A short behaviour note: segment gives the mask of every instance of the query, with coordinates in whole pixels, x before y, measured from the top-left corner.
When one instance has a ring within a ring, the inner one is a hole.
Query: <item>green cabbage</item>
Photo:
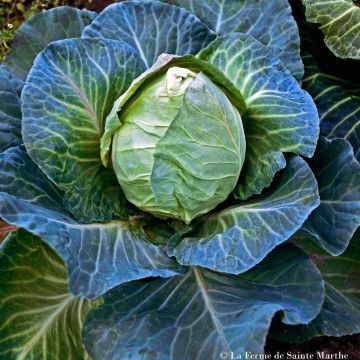
[[[114,135],[112,147],[112,163],[119,182],[128,200],[142,210],[163,218],[177,218],[189,224],[193,218],[209,211],[225,200],[236,185],[244,161],[245,151],[245,138],[240,113],[217,85],[202,72],[196,73],[185,68],[171,67],[163,74],[152,80],[136,94],[134,98],[118,115],[122,125]]]

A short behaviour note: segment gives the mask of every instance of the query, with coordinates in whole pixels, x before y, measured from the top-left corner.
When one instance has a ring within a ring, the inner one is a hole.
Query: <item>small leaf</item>
[[[16,30],[10,53],[9,53],[4,62],[4,66],[21,80],[25,80],[36,56],[43,50],[53,41],[62,39],[80,37],[83,29],[87,25],[98,15],[94,12],[84,10],[80,10],[72,7],[62,6],[37,14],[24,23]]]
[[[320,28],[325,36],[325,43],[336,56],[342,58],[350,58],[360,60],[360,7],[352,0],[334,0],[330,1],[316,0],[301,0],[306,7],[306,17],[309,22],[321,24]]]
[[[355,159],[351,145],[346,140],[336,139],[329,141],[324,138],[320,138],[317,150],[313,159],[311,159],[310,165],[318,182],[320,198],[320,206],[312,212],[309,218],[305,223],[302,229],[321,247],[333,255],[339,255],[346,249],[355,231],[360,225],[360,165]]]
[[[1,105],[0,116],[0,153],[11,147],[19,145],[22,143],[21,130],[21,113],[20,92],[19,88],[21,84],[4,68],[0,66],[0,101]]]
[[[291,8],[287,0],[278,0],[274,1],[262,0],[253,1],[247,0],[161,0],[164,2],[180,6],[190,11],[195,15],[211,29],[219,35],[226,35],[235,32],[239,32],[249,34],[269,48],[275,54],[279,57],[297,80],[301,80],[303,73],[303,66],[300,55],[300,41],[298,29],[295,21],[291,13]]]
[[[39,237],[54,249],[66,264],[69,277],[69,285],[71,293],[89,298],[94,298],[101,295],[111,288],[123,282],[154,276],[172,276],[184,270],[175,261],[168,257],[164,245],[169,236],[166,232],[162,233],[159,223],[136,217],[126,221],[115,221],[107,223],[80,224],[73,220],[67,211],[61,207],[60,193],[56,188],[30,159],[21,148],[13,148],[0,155],[0,218],[9,224],[23,228]]]
[[[24,4],[20,3],[17,3],[16,5],[16,9],[23,13],[25,12],[25,8]]]
[[[359,286],[360,282],[360,231],[357,231],[352,239],[348,248],[342,255],[334,257],[330,255],[309,240],[303,239],[297,239],[293,242],[309,254],[321,272],[325,281],[325,297],[323,306],[319,315],[309,324],[305,326],[280,326],[279,323],[274,324],[271,334],[272,337],[289,342],[303,342],[318,336],[334,336],[338,337],[352,334],[360,332],[360,290]]]
[[[93,23],[85,28],[82,37],[87,38],[96,38],[120,40],[135,48],[148,68],[154,64],[159,55],[163,53],[178,55],[195,54],[216,37],[211,31],[194,16],[189,12],[183,9],[158,2],[158,1],[128,1],[110,5],[99,15]]]
[[[117,98],[128,88],[134,78],[144,70],[144,65],[132,48],[121,42],[109,40],[77,39],[68,39],[52,43],[37,58],[30,72],[22,94],[23,137],[28,153],[47,176],[66,193],[65,202],[67,207],[79,221],[86,222],[111,220],[115,217],[125,218],[132,213],[114,174],[103,167],[100,157],[100,139],[103,132],[105,119]]]
[[[236,194],[241,199],[246,199],[255,194],[259,194],[265,187],[269,186],[275,173],[286,165],[282,152],[288,152],[311,157],[315,151],[319,130],[319,121],[315,105],[309,95],[301,89],[298,83],[280,61],[264,46],[249,35],[235,33],[216,40],[199,54],[199,58],[219,68],[224,74],[241,92],[247,105],[247,110],[242,116],[246,138],[247,148],[245,163],[245,169],[242,173]]]
[[[0,332],[0,358],[9,360],[28,359],[59,359],[63,357],[70,360],[74,359],[84,359],[88,357],[82,345],[81,333],[84,320],[89,310],[98,306],[101,302],[100,300],[90,301],[71,295],[68,291],[67,273],[63,262],[51,249],[38,238],[23,230],[19,230],[11,234],[0,247],[0,271],[2,275],[0,287],[0,315],[1,319]]]
[[[324,288],[323,281],[316,267],[303,253],[292,246],[287,245],[276,250],[262,263],[252,270],[240,276],[225,275],[208,271],[200,268],[192,268],[185,276],[141,282],[135,282],[121,286],[105,295],[103,305],[89,315],[84,328],[84,341],[86,348],[93,359],[155,359],[192,360],[219,359],[221,352],[245,355],[245,350],[262,354],[268,329],[275,313],[282,311],[283,321],[288,324],[307,323],[319,313],[323,299]]]
[[[285,241],[298,230],[308,216],[319,203],[319,198],[316,180],[307,164],[300,157],[296,156],[290,159],[278,182],[269,192],[243,204],[231,207],[216,213],[205,215],[194,224],[195,230],[188,234],[184,234],[182,240],[175,236],[169,243],[169,256],[175,256],[182,265],[195,265],[205,267],[217,271],[235,274],[241,273],[251,268],[261,261],[273,248]]]

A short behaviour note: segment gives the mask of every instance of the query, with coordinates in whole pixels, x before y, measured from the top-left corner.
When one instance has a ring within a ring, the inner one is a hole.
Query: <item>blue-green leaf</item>
[[[265,187],[269,186],[275,173],[286,165],[282,152],[289,152],[311,157],[315,151],[319,130],[319,121],[316,108],[310,96],[300,88],[298,83],[280,61],[263,45],[248,35],[236,33],[220,38],[212,43],[199,54],[200,58],[219,68],[234,84],[241,92],[247,105],[247,111],[242,115],[247,145],[247,150],[244,168],[236,194],[240,199],[245,199],[254,194],[259,194]]]
[[[1,106],[0,113],[0,153],[13,146],[19,145],[22,143],[21,130],[21,107],[20,98],[19,81],[9,72],[4,68],[0,66],[0,102]]]
[[[182,270],[174,260],[167,257],[164,244],[169,236],[160,232],[158,223],[150,221],[148,226],[145,222],[146,218],[134,217],[127,221],[115,221],[107,223],[79,224],[71,218],[67,211],[61,208],[60,195],[57,189],[41,172],[21,148],[11,148],[0,155],[0,218],[9,224],[23,228],[38,236],[59,254],[66,264],[68,269],[70,290],[73,294],[91,298],[99,296],[111,288],[124,282],[151,276],[172,276]]]
[[[0,155],[1,162],[0,165],[0,193],[8,193],[15,197],[28,202],[40,208],[43,207],[68,216],[62,205],[62,201],[63,193],[50,182],[28,156],[23,145],[9,149]],[[0,213],[0,218],[3,216]]]
[[[246,33],[254,37],[268,47],[273,53],[277,55],[291,72],[296,79],[301,80],[303,73],[303,66],[300,55],[300,40],[297,26],[291,12],[291,8],[287,0],[278,0],[274,1],[262,0],[253,1],[251,0],[161,0],[164,2],[180,6],[188,10],[198,17],[202,22],[219,35],[224,35],[236,32]]]
[[[195,54],[216,37],[211,31],[194,16],[186,10],[173,6],[161,3],[157,1],[127,1],[122,3],[110,5],[97,17],[93,23],[85,28],[82,37],[98,38],[120,40],[130,45],[137,50],[147,67],[151,67],[159,55],[163,53],[178,55]]]
[[[320,28],[325,36],[325,43],[329,48],[337,57],[344,58],[360,59],[360,7],[357,0],[334,0],[330,1],[318,0],[301,0],[306,7],[306,15],[307,21],[320,24]]]
[[[275,313],[282,311],[283,321],[288,324],[306,324],[319,313],[323,299],[324,287],[322,279],[314,264],[303,253],[292,246],[288,245],[278,249],[253,270],[239,276],[224,275],[193,267],[185,276],[142,282],[135,282],[121,286],[105,295],[103,305],[89,315],[84,326],[84,343],[90,355],[95,359],[159,359],[188,360],[219,359],[221,351],[230,356],[230,352],[244,356],[245,351],[262,353],[268,329]]]
[[[100,304],[101,300],[91,301],[73,296],[68,291],[68,285],[66,268],[60,258],[45,244],[40,239],[22,230],[10,234],[0,248],[0,270],[1,274],[0,293],[0,316],[1,320],[0,331],[0,358],[5,360],[34,359],[56,359],[65,358],[71,360],[87,359],[88,357],[82,345],[81,332],[85,318],[90,309],[95,308]]]
[[[227,273],[239,274],[251,268],[258,263],[275,247],[286,240],[297,231],[312,211],[319,203],[319,198],[316,180],[307,164],[299,156],[293,156],[289,161],[278,182],[273,186],[269,192],[243,204],[234,206],[215,213],[206,215],[198,220],[194,225],[194,230],[189,234],[183,234],[182,239],[175,236],[169,243],[169,255],[175,256],[182,265],[196,265]]]
[[[320,205],[310,216],[303,226],[302,230],[306,231],[317,244],[333,255],[339,255],[346,249],[355,231],[360,225],[360,165],[354,157],[352,146],[346,140],[336,139],[329,141],[324,138],[320,138],[317,150],[313,159],[311,159],[310,165],[318,182],[320,198]]]
[[[126,217],[130,214],[129,206],[112,171],[103,168],[100,157],[100,140],[104,127],[104,122],[115,101],[128,87],[134,78],[144,70],[144,64],[133,49],[124,43],[111,40],[70,39],[54,42],[38,56],[30,72],[22,94],[23,132],[23,139],[29,154],[46,175],[66,193],[64,203],[79,221],[85,222],[110,220],[115,217]]]
[[[334,257],[330,255],[310,241],[305,239],[297,239],[295,243],[309,254],[321,272],[325,281],[325,297],[322,309],[319,315],[311,322],[306,326],[279,326],[279,324],[272,329],[271,336],[280,340],[296,342],[303,342],[317,336],[343,336],[360,332],[360,294],[359,290],[360,276],[360,231],[357,231],[352,239],[348,248],[342,255]]]
[[[86,25],[90,24],[97,14],[93,12],[85,10],[81,10],[71,7],[63,6],[39,13],[34,16],[24,23],[17,29],[11,46],[11,50],[5,59],[4,66],[20,79],[25,80],[36,56],[53,41],[63,39],[80,37],[83,30]]]

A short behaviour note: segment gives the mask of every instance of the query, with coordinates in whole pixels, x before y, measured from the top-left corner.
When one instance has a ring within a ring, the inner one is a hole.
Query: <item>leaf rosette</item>
[[[319,141],[319,116],[314,102],[298,81],[303,75],[298,29],[287,1],[253,3],[249,1],[211,1],[217,10],[216,16],[207,19],[207,1],[134,1],[112,4],[99,14],[63,7],[41,13],[22,26],[15,35],[14,47],[0,69],[0,119],[0,219],[17,230],[6,239],[0,253],[6,260],[2,269],[12,278],[21,278],[21,267],[29,267],[32,273],[45,270],[47,261],[59,269],[51,281],[64,283],[64,268],[68,283],[56,293],[39,284],[40,298],[30,290],[26,293],[41,316],[32,320],[30,305],[24,302],[26,324],[21,325],[22,307],[9,310],[8,299],[19,296],[25,284],[13,288],[10,281],[0,288],[5,300],[0,305],[0,312],[7,320],[0,330],[1,357],[54,357],[64,343],[71,359],[87,358],[81,344],[80,334],[86,313],[93,307],[82,331],[85,348],[93,358],[120,359],[171,359],[216,358],[221,351],[262,352],[272,317],[278,312],[286,326],[300,325],[305,327],[320,315],[325,292],[323,277],[304,249],[284,243],[295,235],[307,235],[325,251],[338,255],[345,251],[359,224],[360,193],[356,183],[360,170],[349,143],[342,139]],[[64,341],[49,347],[45,345],[59,326],[66,323],[68,311],[80,313]],[[41,264],[32,263],[26,256],[40,249],[43,255]],[[20,339],[19,346],[12,350],[12,331]],[[72,333],[76,334],[81,350],[69,341]],[[33,340],[24,335],[27,328],[36,333]],[[20,57],[22,43],[32,50]],[[24,257],[13,258],[19,245]],[[44,23],[52,29],[40,37]],[[48,307],[42,301],[49,295],[53,301]],[[270,9],[278,11],[279,18],[273,19]],[[328,232],[323,230],[324,223],[332,223]],[[329,184],[336,184],[336,190],[328,190]],[[333,165],[331,172],[324,163]],[[48,312],[51,320],[43,320]]]

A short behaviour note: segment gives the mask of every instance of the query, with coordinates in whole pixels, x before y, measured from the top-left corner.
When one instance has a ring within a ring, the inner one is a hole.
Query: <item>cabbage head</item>
[[[128,200],[139,208],[162,218],[176,218],[189,224],[193,218],[211,210],[226,199],[236,185],[245,158],[245,137],[239,110],[231,102],[220,88],[204,72],[196,73],[185,68],[171,67],[165,73],[158,76],[140,89],[118,114],[122,126],[115,132],[112,145],[112,162],[116,176]]]

